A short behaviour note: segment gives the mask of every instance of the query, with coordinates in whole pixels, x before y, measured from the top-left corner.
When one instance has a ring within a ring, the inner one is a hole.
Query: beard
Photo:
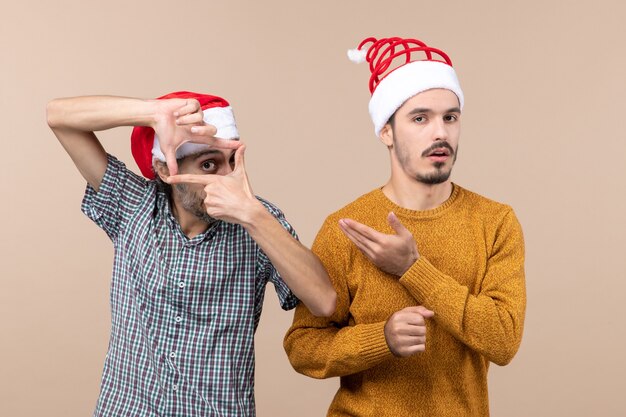
[[[208,215],[204,207],[203,198],[195,192],[190,190],[187,184],[175,184],[182,207],[189,212],[201,220],[210,225],[217,221],[216,219]]]
[[[448,180],[451,174],[451,168],[446,170],[442,169],[444,164],[442,163],[435,163],[435,171],[427,174],[415,173],[415,179],[419,182],[429,185],[433,185],[440,184]]]
[[[453,149],[451,145],[444,141],[435,142],[435,143],[421,153],[421,157],[426,157],[432,152],[437,149],[445,148],[450,152],[450,156],[453,158],[451,166],[448,169],[445,162],[435,162],[433,165],[434,171],[428,172],[416,172],[414,175],[414,179],[419,182],[424,184],[431,185],[441,184],[448,180],[451,174],[452,168],[456,160],[458,152],[458,145],[457,149]],[[410,152],[400,146],[394,138],[394,150],[398,159],[398,160],[405,171],[410,167],[411,156]]]

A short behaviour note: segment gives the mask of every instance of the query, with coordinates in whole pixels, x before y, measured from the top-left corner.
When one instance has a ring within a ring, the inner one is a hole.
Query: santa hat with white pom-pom
[[[428,46],[420,40],[394,37],[379,39],[371,37],[362,41],[357,48],[348,51],[348,56],[350,60],[357,63],[368,61],[371,74],[369,88],[372,95],[369,104],[369,110],[377,136],[393,114],[408,99],[424,91],[437,88],[447,89],[455,93],[459,100],[460,108],[464,106],[464,96],[450,59],[443,51]],[[392,67],[392,63],[397,59],[402,60],[399,65]]]
[[[203,112],[203,118],[205,123],[215,126],[217,130],[215,137],[223,139],[238,139],[239,135],[236,125],[232,108],[226,99],[216,96],[184,91],[170,93],[157,99],[197,99]],[[138,126],[133,129],[131,136],[131,150],[137,164],[144,176],[149,179],[154,179],[153,160],[165,162],[166,158],[161,150],[158,137],[152,128],[145,126]],[[176,151],[176,159],[204,151],[209,145],[197,143],[187,142],[180,145]]]

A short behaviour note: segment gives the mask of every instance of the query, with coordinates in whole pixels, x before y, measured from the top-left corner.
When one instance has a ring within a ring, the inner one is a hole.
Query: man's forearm
[[[153,125],[155,120],[155,101],[109,96],[83,96],[85,97],[61,98],[53,100],[47,105],[47,121],[50,127],[84,178],[95,190],[99,190],[100,183],[105,173],[107,164],[106,152],[93,132],[121,126],[148,125]]]
[[[282,226],[263,206],[259,204],[259,207],[243,225],[251,236],[268,257],[286,283],[293,292],[315,316],[329,316],[334,312],[336,303],[336,293],[323,266],[317,257],[308,249],[290,235]]]
[[[47,106],[47,118],[49,126],[54,130],[61,129],[69,129],[87,132],[104,130],[120,126],[149,126],[154,125],[156,109],[155,101],[123,97],[105,96],[86,96],[82,97],[62,98],[52,100]]]

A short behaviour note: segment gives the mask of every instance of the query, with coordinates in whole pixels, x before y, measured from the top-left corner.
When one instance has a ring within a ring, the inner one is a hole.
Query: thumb
[[[170,149],[164,149],[164,155],[166,160],[166,164],[168,168],[169,172],[169,175],[177,175],[178,171],[176,156],[176,150],[174,149],[168,148]]]
[[[245,175],[245,162],[244,158],[246,146],[242,144],[236,151],[235,154],[235,165],[233,171],[233,173],[237,172],[242,173]]]
[[[399,235],[403,235],[410,234],[410,231],[404,227],[404,226],[395,214],[394,212],[390,212],[387,218],[388,223],[395,232]]]

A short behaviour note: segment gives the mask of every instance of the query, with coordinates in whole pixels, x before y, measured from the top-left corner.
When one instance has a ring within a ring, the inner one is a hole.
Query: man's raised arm
[[[188,141],[207,144],[227,148],[235,148],[240,145],[236,142],[213,138],[216,131],[214,127],[203,123],[202,110],[197,100],[191,99],[148,100],[133,98],[106,96],[83,96],[85,97],[62,98],[52,100],[47,107],[47,122],[77,167],[81,174],[94,189],[98,190],[106,169],[107,160],[105,151],[93,132],[121,126],[151,126],[161,139],[161,146],[171,173],[177,173],[175,151],[181,144]]]

